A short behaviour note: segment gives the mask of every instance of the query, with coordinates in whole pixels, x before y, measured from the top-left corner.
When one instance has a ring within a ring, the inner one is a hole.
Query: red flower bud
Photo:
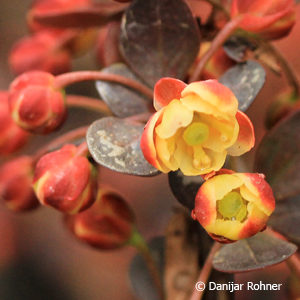
[[[135,218],[130,208],[120,195],[105,189],[100,189],[98,192],[96,202],[87,210],[74,216],[67,216],[67,223],[73,233],[80,239],[96,248],[104,250],[119,248],[129,241],[134,230]]]
[[[50,206],[63,212],[73,214],[88,208],[94,202],[95,198],[96,177],[95,175],[94,168],[87,158],[79,155],[77,155],[77,147],[73,145],[66,145],[59,150],[49,153],[42,157],[38,162],[36,166],[33,184],[35,192],[40,202],[44,205]]]
[[[64,95],[64,90],[55,89],[53,85],[54,81],[54,76],[49,73],[37,71],[25,73],[16,78],[10,85],[9,102],[13,120],[21,127],[27,130],[35,133],[46,134],[51,132],[60,127],[66,116],[66,109]]]
[[[292,28],[295,22],[295,5],[294,0],[233,0],[231,8],[231,18],[240,15],[244,16],[239,26],[243,29],[247,31],[259,34],[265,38],[270,39],[277,39],[286,36]]]
[[[62,12],[79,10],[83,7],[85,7],[91,4],[91,0],[36,0],[33,4],[29,12],[27,17],[28,25],[29,26],[31,30],[36,31],[46,27],[38,23],[33,20],[33,16],[38,15],[40,15],[38,16],[50,14],[55,15],[55,13],[60,13]]]
[[[27,142],[29,134],[18,126],[16,124],[13,120],[10,114],[9,108],[8,97],[8,92],[0,91],[0,154],[2,155],[9,154],[17,150],[23,146]]]
[[[31,185],[33,176],[33,163],[31,157],[27,156],[22,156],[18,158],[4,164],[0,169],[0,198],[2,198],[8,208],[14,211],[20,211],[32,209],[38,206],[39,203],[35,196],[34,192]]]
[[[15,74],[21,74],[21,73],[33,70],[39,70],[52,73],[53,74],[60,74],[69,71],[71,67],[71,59],[69,51],[62,47],[65,40],[67,40],[70,34],[69,31],[64,30],[44,30],[32,35],[34,36],[25,37],[15,44],[10,54],[9,61],[12,69]]]

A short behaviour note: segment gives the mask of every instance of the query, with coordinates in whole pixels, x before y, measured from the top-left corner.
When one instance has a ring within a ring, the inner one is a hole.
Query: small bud
[[[59,150],[44,155],[37,163],[34,176],[33,184],[35,192],[41,204],[52,207],[66,213],[73,214],[82,211],[92,205],[95,199],[96,176],[95,175],[94,168],[87,158],[79,155],[77,155],[77,147],[73,145],[66,145]]]
[[[4,91],[0,91],[0,154],[5,155],[10,154],[20,149],[27,141],[29,137],[29,134],[17,125],[13,120],[10,114],[9,108],[8,97],[8,92]]]
[[[98,192],[96,201],[90,208],[83,212],[76,215],[66,217],[67,224],[73,233],[80,239],[94,247],[103,250],[115,249],[121,247],[128,242],[129,242],[135,228],[135,219],[132,211],[123,198],[114,192],[104,189],[100,189]]]
[[[17,75],[27,71],[38,70],[48,72],[56,75],[69,71],[71,67],[71,59],[69,51],[61,46],[63,40],[67,39],[68,31],[58,30],[43,30],[33,35],[23,38],[15,44],[10,54],[9,60],[12,70]]]
[[[18,158],[8,162],[1,166],[0,171],[0,197],[4,202],[8,208],[14,211],[20,211],[29,210],[37,207],[39,203],[35,195],[31,185],[33,176],[33,163],[31,157],[27,156],[22,156]]]
[[[275,208],[275,201],[272,190],[262,174],[252,173],[235,173],[232,171],[223,169],[216,175],[208,179],[200,188],[196,196],[195,203],[195,208],[192,214],[193,218],[198,220],[211,237],[217,241],[226,243],[250,237],[265,229],[268,220]]]
[[[66,117],[66,108],[64,95],[64,91],[59,89],[55,89],[53,85],[55,77],[49,73],[38,71],[31,71],[23,74],[16,78],[10,85],[9,98],[9,103],[13,119],[18,125],[24,129],[35,133],[46,134],[58,129],[62,124]]]

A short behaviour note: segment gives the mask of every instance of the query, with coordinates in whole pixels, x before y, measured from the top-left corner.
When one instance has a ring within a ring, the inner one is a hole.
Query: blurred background
[[[130,300],[137,299],[131,290],[127,272],[131,259],[135,254],[135,250],[130,248],[107,252],[97,251],[74,239],[63,225],[61,214],[53,210],[44,207],[32,212],[23,214],[10,213],[1,203],[0,208],[0,300],[54,299],[91,300]],[[104,168],[100,171],[103,183],[112,184],[114,189],[118,190],[132,206],[136,214],[138,227],[145,237],[149,238],[163,234],[174,205],[176,201],[171,192],[168,185],[167,176],[163,175],[148,179],[114,173]],[[15,41],[27,34],[25,15],[31,2],[30,0],[0,0],[0,90],[6,90],[14,77],[10,71],[7,60],[10,49]],[[283,79],[268,72],[265,86],[248,112],[255,126],[257,142],[261,139],[264,133],[263,123],[265,110],[275,96],[282,88],[285,83]],[[297,9],[297,18],[298,22],[288,37],[274,43],[283,53],[297,74],[300,74],[299,44],[300,40],[300,4]],[[95,113],[88,113],[73,109],[70,114],[68,121],[59,132],[52,136],[34,138],[25,152],[29,153],[39,145],[70,128],[85,124],[89,124],[99,116]],[[262,280],[274,283],[283,283],[287,287],[288,270],[284,264],[261,271],[236,276],[239,283],[245,280],[257,281]],[[238,293],[236,299],[288,299],[284,291],[268,293],[265,292]],[[93,55],[89,53],[79,59],[74,60],[73,69],[97,69],[98,65],[94,61]],[[93,83],[78,84],[72,89],[73,93],[93,96],[97,95]],[[247,158],[251,161],[253,154]]]

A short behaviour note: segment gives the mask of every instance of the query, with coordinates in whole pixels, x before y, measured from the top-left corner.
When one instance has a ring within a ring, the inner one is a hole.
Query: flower
[[[194,82],[188,85],[178,80],[170,78],[163,78],[155,84],[154,97],[154,106],[158,110],[147,123],[141,139],[141,148],[147,161],[155,167],[165,173],[179,169],[186,175],[202,175],[217,171],[223,166],[227,154],[238,156],[250,150],[254,145],[254,132],[252,124],[246,115],[238,110],[238,101],[232,92],[226,87],[214,80],[210,80],[199,82]]]
[[[292,28],[295,22],[295,5],[294,0],[233,0],[231,7],[231,17],[233,18],[239,15],[243,16],[242,20],[239,26],[243,29],[250,32],[258,34],[267,39],[277,39],[286,36]]]
[[[0,154],[5,155],[10,154],[18,150],[27,142],[29,137],[29,133],[25,131],[16,124],[13,120],[10,114],[8,99],[8,92],[4,91],[0,91]]]
[[[205,80],[210,79],[217,79],[231,67],[235,65],[235,62],[229,58],[222,47],[215,52],[215,53],[207,63],[205,67],[202,72],[201,79]],[[193,72],[196,65],[197,66],[199,62],[203,56],[209,49],[211,45],[211,42],[205,42],[201,43],[200,49],[197,57],[189,71],[190,76]]]
[[[60,74],[69,71],[71,66],[71,57],[69,51],[60,46],[63,40],[67,40],[69,33],[61,30],[43,30],[31,36],[23,38],[15,44],[10,54],[9,61],[12,69],[15,74],[21,74],[21,73],[33,70],[39,70],[52,73],[53,74]]]
[[[46,154],[39,160],[36,166],[33,182],[33,186],[36,194],[41,204],[53,207],[63,212],[73,214],[82,211],[92,205],[95,200],[96,177],[95,175],[94,168],[87,158],[79,155],[77,155],[77,147],[73,145],[66,145],[59,150]]]
[[[4,202],[8,208],[14,211],[20,211],[29,210],[37,207],[39,203],[35,195],[31,185],[33,177],[33,162],[31,157],[27,156],[22,156],[20,157],[8,162],[1,166],[0,171],[0,197]]]
[[[198,220],[211,237],[220,242],[230,242],[245,238],[251,237],[265,228],[267,221],[275,208],[275,201],[271,187],[265,180],[264,174],[252,173],[237,173],[227,170],[221,170],[219,174],[207,180],[200,188],[195,199],[195,207],[192,213],[192,217]]]
[[[130,208],[121,196],[105,188],[100,188],[98,192],[96,201],[90,208],[83,212],[78,214],[66,217],[67,224],[71,230],[78,238],[99,249],[105,250],[118,248],[129,242],[135,228],[135,218]]]
[[[54,81],[55,77],[49,73],[38,71],[33,71],[31,72],[24,73],[18,77],[11,83],[9,93],[9,103],[13,120],[21,127],[26,130],[36,133],[44,134],[49,133],[59,128],[62,124],[66,117],[66,108],[64,95],[64,91],[54,87]]]

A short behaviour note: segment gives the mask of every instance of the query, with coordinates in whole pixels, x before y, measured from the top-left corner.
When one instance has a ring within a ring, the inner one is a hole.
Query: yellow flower
[[[250,150],[253,146],[255,140],[253,126],[247,116],[238,110],[238,101],[230,90],[215,80],[195,82],[188,85],[179,80],[168,78],[164,78],[157,82],[154,91],[154,106],[158,111],[151,117],[146,126],[141,139],[141,147],[145,157],[150,164],[165,173],[179,169],[186,175],[202,175],[219,170],[223,166],[227,154],[238,156]]]

